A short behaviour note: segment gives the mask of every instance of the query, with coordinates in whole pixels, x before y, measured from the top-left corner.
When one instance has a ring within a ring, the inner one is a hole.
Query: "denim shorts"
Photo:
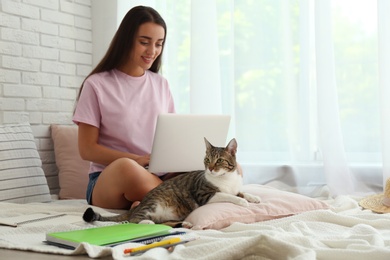
[[[95,185],[98,178],[101,173],[102,172],[94,172],[89,174],[89,181],[86,192],[86,198],[89,205],[92,205],[92,193]]]

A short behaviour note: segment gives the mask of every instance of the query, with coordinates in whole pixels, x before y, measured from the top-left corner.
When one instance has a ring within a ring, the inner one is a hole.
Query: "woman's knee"
[[[124,158],[116,160],[108,166],[106,168],[102,173],[95,188],[96,189],[105,193],[105,198],[115,198],[115,197],[123,203],[122,199],[124,198],[128,201],[133,201],[140,200],[152,189],[159,185],[161,181],[158,177],[150,173],[136,162],[130,159]]]
[[[135,161],[131,159],[127,158],[119,158],[110,164],[110,166],[124,170],[131,170],[135,168],[144,168],[141,166]]]

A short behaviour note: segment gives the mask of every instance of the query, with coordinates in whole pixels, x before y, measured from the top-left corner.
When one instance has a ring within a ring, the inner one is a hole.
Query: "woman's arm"
[[[80,123],[78,125],[78,140],[79,152],[82,159],[104,165],[108,165],[114,161],[120,158],[129,158],[134,160],[143,167],[149,165],[150,155],[146,155],[142,156],[115,150],[106,147],[98,144],[99,129],[91,125]]]

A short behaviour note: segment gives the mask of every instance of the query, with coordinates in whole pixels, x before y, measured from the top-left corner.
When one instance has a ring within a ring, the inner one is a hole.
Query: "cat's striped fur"
[[[138,223],[142,221],[149,220],[155,223],[180,223],[195,209],[207,203],[218,202],[231,202],[243,206],[248,206],[248,202],[260,203],[260,198],[246,193],[239,192],[242,185],[242,177],[237,168],[236,158],[237,144],[236,140],[232,139],[226,147],[214,147],[205,138],[206,148],[206,154],[204,160],[205,170],[189,172],[165,181],[147,194],[138,206],[121,215],[108,217],[104,217],[88,208],[84,214],[83,218],[86,222],[99,221],[110,221],[121,222],[125,221],[134,223]],[[185,223],[188,228],[190,223]]]

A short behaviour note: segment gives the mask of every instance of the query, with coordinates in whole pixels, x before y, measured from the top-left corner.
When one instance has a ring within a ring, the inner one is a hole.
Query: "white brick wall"
[[[0,123],[11,123],[29,121],[32,126],[38,149],[43,163],[43,167],[53,194],[58,192],[58,179],[54,176],[57,171],[54,158],[53,145],[50,135],[50,124],[72,124],[71,120],[75,99],[80,85],[85,76],[92,70],[92,39],[91,0],[0,0]]]

